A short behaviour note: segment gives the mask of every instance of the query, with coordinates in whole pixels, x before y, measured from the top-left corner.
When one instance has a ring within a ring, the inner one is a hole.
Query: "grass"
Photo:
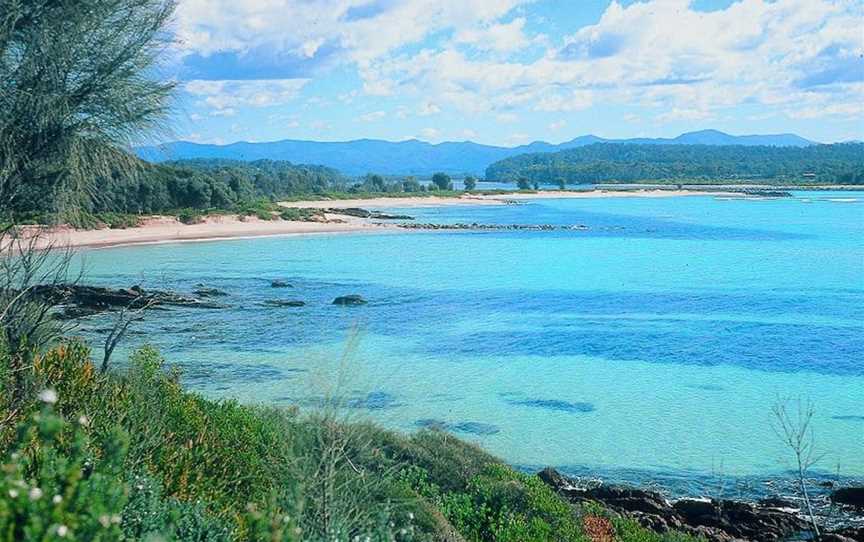
[[[0,500],[0,541],[61,539],[58,529],[77,540],[293,540],[446,541],[499,541],[503,542],[588,541],[594,520],[607,522],[621,542],[682,542],[690,539],[674,535],[656,535],[622,519],[593,520],[603,509],[579,509],[557,497],[538,477],[520,473],[477,447],[442,432],[425,430],[412,435],[395,434],[370,423],[346,423],[334,412],[305,413],[293,408],[270,408],[242,405],[230,400],[214,401],[184,390],[179,373],[170,369],[156,351],[147,347],[132,355],[127,370],[103,375],[96,370],[84,345],[71,341],[36,357],[31,372],[34,389],[53,390],[57,402],[34,399],[15,414],[0,404],[0,420],[10,419],[0,432],[0,494],[16,496]]]

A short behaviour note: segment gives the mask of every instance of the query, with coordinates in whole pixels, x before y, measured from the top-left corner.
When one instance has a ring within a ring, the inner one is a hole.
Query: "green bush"
[[[55,414],[49,403],[40,412],[27,416],[18,428],[17,435],[3,464],[0,487],[0,540],[11,542],[30,540],[56,540],[113,541],[121,538],[121,514],[126,501],[125,486],[120,478],[126,450],[126,437],[119,432],[101,444],[102,457],[95,459],[92,455],[88,436],[83,426],[87,425],[86,417],[74,426]]]
[[[323,211],[319,209],[304,208],[286,207],[281,209],[280,214],[280,219],[288,221],[313,221],[322,217],[323,217]]]
[[[515,471],[479,448],[439,431],[422,431],[410,436],[390,432],[370,423],[345,423],[334,411],[302,415],[295,409],[249,407],[230,401],[211,401],[182,389],[179,373],[167,368],[161,356],[150,347],[137,351],[123,373],[102,374],[93,367],[87,347],[72,341],[35,357],[31,374],[34,389],[56,389],[57,403],[43,408],[37,401],[24,408],[17,418],[19,428],[0,442],[0,456],[4,463],[0,495],[15,495],[0,502],[0,540],[52,539],[61,524],[79,540],[149,539],[227,541],[363,540],[397,542],[432,541],[567,542],[585,540],[582,527],[583,516],[605,514],[600,506],[576,508],[558,497],[539,478]],[[625,519],[607,519],[621,542],[684,542],[692,539],[676,535],[656,535]],[[0,401],[0,419],[16,419]],[[62,495],[56,504],[42,496]]]
[[[200,210],[189,208],[185,208],[178,211],[176,216],[181,223],[189,225],[196,224],[203,222],[204,218]]]

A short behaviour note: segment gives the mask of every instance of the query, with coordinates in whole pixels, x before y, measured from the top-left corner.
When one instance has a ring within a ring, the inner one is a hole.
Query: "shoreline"
[[[176,217],[152,216],[143,218],[141,224],[133,228],[84,230],[62,227],[49,228],[34,226],[27,227],[30,233],[43,235],[37,247],[44,248],[50,245],[63,247],[99,249],[125,246],[244,239],[262,237],[407,232],[411,230],[369,219],[326,212],[322,221],[289,221],[278,219],[269,221],[250,216],[226,215],[210,215],[199,224],[183,224]],[[392,209],[476,205],[504,205],[534,200],[555,199],[652,198],[687,197],[697,196],[710,197],[741,197],[741,192],[726,190],[664,189],[655,187],[616,189],[604,188],[579,191],[540,190],[535,192],[488,194],[467,194],[459,196],[426,196],[382,197],[336,200],[307,200],[279,203],[281,207],[311,209],[342,209],[360,207],[367,209]]]
[[[295,236],[393,232],[399,230],[384,224],[378,224],[367,220],[339,215],[327,215],[329,220],[324,222],[275,220],[269,221],[247,216],[242,220],[236,215],[209,216],[202,223],[186,225],[173,217],[159,216],[145,218],[140,226],[123,229],[109,229],[83,230],[66,227],[47,229],[33,227],[29,230],[34,233],[39,232],[44,240],[37,243],[37,248],[45,248],[50,245],[61,247],[99,249],[128,246],[247,239],[263,237]]]

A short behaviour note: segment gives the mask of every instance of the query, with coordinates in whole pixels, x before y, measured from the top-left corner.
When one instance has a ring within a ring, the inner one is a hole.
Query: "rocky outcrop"
[[[197,284],[193,290],[193,294],[199,297],[203,298],[216,297],[220,297],[227,296],[228,293],[213,287],[208,287],[202,284]]]
[[[454,223],[450,224],[428,223],[408,223],[406,224],[397,224],[398,227],[406,229],[433,230],[458,230],[481,231],[586,231],[590,228],[584,224],[566,225],[542,224],[492,224],[470,223]]]
[[[355,294],[340,296],[335,298],[332,303],[333,305],[348,306],[355,306],[364,305],[368,303],[362,296]]]
[[[60,317],[70,319],[126,308],[159,307],[169,306],[211,309],[225,308],[224,305],[172,292],[155,290],[145,290],[138,286],[116,289],[104,287],[81,285],[40,285],[33,288],[33,294],[44,299],[51,304],[64,307]]]
[[[413,220],[414,218],[408,215],[395,215],[383,213],[376,211],[372,211],[360,208],[329,208],[325,211],[328,213],[362,218],[384,220]]]
[[[843,487],[835,490],[831,493],[830,498],[832,502],[843,505],[852,507],[857,509],[864,510],[864,487]]]
[[[292,286],[292,285],[285,281],[280,279],[276,279],[271,281],[271,287],[276,288],[287,288]]]
[[[647,528],[660,532],[675,530],[696,536],[701,536],[712,542],[750,541],[757,542],[772,542],[785,539],[807,529],[807,524],[796,512],[785,508],[718,499],[682,499],[672,502],[657,492],[621,486],[611,486],[596,484],[592,487],[581,487],[553,469],[548,468],[537,474],[543,481],[568,500],[575,503],[592,501],[599,502],[616,512],[631,517]]]
[[[305,302],[298,300],[283,300],[276,299],[272,300],[266,300],[261,304],[265,306],[278,307],[300,307],[305,306]]]

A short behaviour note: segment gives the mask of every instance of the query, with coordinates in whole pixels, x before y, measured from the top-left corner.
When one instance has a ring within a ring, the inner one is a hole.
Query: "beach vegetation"
[[[432,175],[432,183],[438,190],[445,191],[453,190],[453,186],[452,181],[450,176],[445,173],[439,172]]]
[[[73,339],[38,354],[26,374],[36,392],[13,412],[0,406],[0,462],[3,466],[0,485],[5,497],[0,502],[0,540],[58,539],[60,531],[77,540],[163,539],[194,540],[388,540],[403,542],[429,540],[512,541],[588,541],[583,524],[589,512],[562,500],[536,476],[518,472],[477,447],[440,431],[424,430],[412,435],[395,434],[369,423],[345,421],[334,408],[303,413],[295,408],[253,407],[228,400],[212,401],[182,388],[182,373],[170,367],[155,349],[145,347],[133,354],[124,368],[103,373],[95,369],[88,347]],[[618,522],[616,541],[689,540],[675,535],[653,535],[629,522]],[[5,355],[0,366],[8,367]]]

